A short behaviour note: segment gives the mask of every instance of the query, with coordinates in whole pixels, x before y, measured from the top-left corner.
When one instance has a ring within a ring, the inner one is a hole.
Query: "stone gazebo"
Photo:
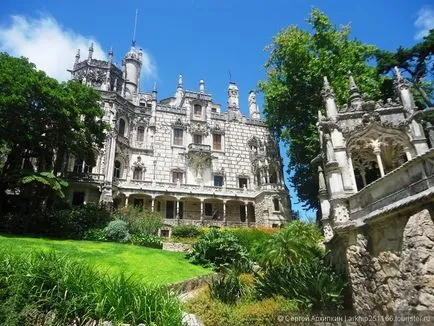
[[[394,100],[374,101],[361,93],[352,76],[349,77],[349,103],[340,108],[336,106],[334,92],[325,76],[322,94],[325,102],[326,115],[318,114],[318,127],[321,152],[313,162],[318,166],[321,219],[327,247],[335,264],[348,274],[351,286],[352,300],[356,311],[390,312],[434,309],[434,150],[430,148],[421,122],[425,113],[431,110],[417,111],[408,83],[396,68],[395,86],[398,97]]]

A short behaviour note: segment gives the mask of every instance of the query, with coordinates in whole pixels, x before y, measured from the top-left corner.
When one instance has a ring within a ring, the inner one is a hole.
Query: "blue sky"
[[[0,13],[0,50],[16,55],[25,55],[51,75],[61,80],[68,78],[66,70],[72,66],[77,47],[81,48],[82,56],[87,56],[87,48],[92,39],[95,43],[95,56],[103,57],[110,47],[114,49],[116,61],[120,62],[131,43],[133,33],[135,10],[139,10],[136,38],[138,47],[142,47],[146,54],[141,86],[143,91],[149,91],[156,80],[160,99],[174,95],[178,74],[183,73],[185,88],[198,89],[199,80],[204,78],[206,91],[212,93],[215,101],[225,105],[230,72],[233,80],[239,85],[241,110],[246,113],[248,92],[256,87],[258,81],[265,78],[264,64],[267,58],[264,47],[272,42],[272,37],[285,27],[294,24],[307,29],[306,21],[311,7],[318,7],[330,17],[333,23],[338,25],[351,23],[352,36],[364,42],[373,44],[382,49],[394,50],[400,45],[409,46],[417,42],[426,30],[434,27],[434,6],[430,6],[430,1],[406,0],[360,1],[322,0],[314,1],[288,0],[248,1],[204,0],[112,1],[58,1],[29,1],[3,0]],[[301,208],[292,190],[293,209]],[[262,96],[258,96],[260,105]]]

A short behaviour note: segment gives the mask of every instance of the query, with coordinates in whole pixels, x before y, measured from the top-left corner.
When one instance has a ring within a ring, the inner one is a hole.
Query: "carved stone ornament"
[[[209,128],[207,124],[206,123],[194,122],[190,124],[189,131],[191,134],[195,134],[207,136],[209,132]]]
[[[321,131],[322,131],[325,133],[330,133],[335,129],[341,131],[341,129],[339,125],[334,121],[333,121],[329,118],[324,117],[319,121],[318,125]]]
[[[133,168],[132,166],[133,170],[135,168],[139,168],[143,170],[145,170],[145,165],[142,161],[140,156],[138,156],[136,161],[133,164]]]
[[[178,129],[182,129],[186,130],[187,128],[187,124],[183,122],[182,121],[181,119],[177,119],[171,126],[173,127],[171,128]]]
[[[191,152],[185,155],[188,161],[189,166],[196,170],[201,170],[203,169],[211,166],[212,158],[211,154],[209,152],[195,151],[196,152]]]
[[[321,91],[321,95],[322,95],[324,99],[333,98],[335,98],[335,94],[331,86],[328,81],[327,77],[324,77],[324,83],[323,87]]]
[[[211,133],[216,134],[225,134],[224,128],[223,130],[220,125],[220,124],[217,123],[217,124],[210,128],[211,132]]]

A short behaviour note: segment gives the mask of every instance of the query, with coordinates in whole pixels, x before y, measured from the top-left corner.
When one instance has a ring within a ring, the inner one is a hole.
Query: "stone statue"
[[[248,100],[249,104],[249,109],[250,117],[254,119],[259,119],[259,110],[256,101],[256,95],[254,91],[250,91],[249,94]]]
[[[228,107],[234,110],[238,110],[239,108],[238,88],[235,83],[231,82],[228,88]]]

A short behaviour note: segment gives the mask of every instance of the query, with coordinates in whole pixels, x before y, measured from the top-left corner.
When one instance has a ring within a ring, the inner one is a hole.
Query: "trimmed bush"
[[[84,320],[110,321],[115,324],[122,323],[171,326],[180,325],[182,317],[178,299],[165,288],[146,285],[137,280],[123,276],[117,277],[110,277],[99,274],[91,267],[81,262],[58,256],[53,252],[45,253],[35,253],[26,256],[0,252],[0,324],[9,326],[22,325],[71,325],[73,320],[81,319],[77,324],[84,324]]]
[[[232,234],[225,232],[221,232],[216,229],[212,229],[206,234],[201,236],[198,241],[193,244],[191,253],[187,254],[191,262],[207,267],[212,266],[218,270],[225,268],[232,268],[241,271],[249,271],[251,264],[247,251],[243,246],[239,244],[238,239]]]
[[[153,235],[145,234],[133,234],[130,240],[133,245],[135,245],[153,248],[162,249],[163,245],[161,238]]]
[[[294,265],[284,266],[281,265],[269,267],[264,274],[258,276],[256,280],[255,285],[259,298],[265,298],[280,295],[288,299],[296,301],[301,309],[310,310],[332,310],[343,309],[344,297],[343,295],[346,285],[345,279],[340,275],[336,274],[334,270],[318,259],[304,261]]]
[[[128,226],[126,222],[121,220],[115,220],[110,222],[104,230],[107,236],[107,240],[123,243],[125,243],[129,241],[131,237],[129,232],[128,231]]]
[[[187,238],[194,238],[199,236],[203,233],[199,227],[192,225],[180,225],[172,228],[172,236],[176,237]]]

